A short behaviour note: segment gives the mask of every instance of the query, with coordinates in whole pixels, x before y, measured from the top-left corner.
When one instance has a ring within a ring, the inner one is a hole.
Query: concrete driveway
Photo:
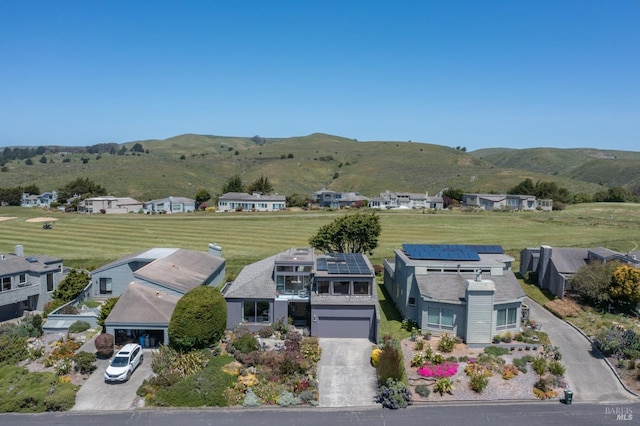
[[[98,360],[96,364],[97,368],[82,386],[76,395],[76,402],[71,411],[126,410],[136,408],[135,404],[137,399],[136,391],[142,383],[144,379],[148,378],[152,375],[151,364],[152,355],[150,349],[144,349],[144,359],[132,375],[129,381],[122,383],[105,383],[104,378],[104,373],[108,365],[110,360]]]
[[[626,391],[601,355],[595,349],[587,338],[569,324],[555,316],[538,304],[527,297],[524,302],[530,307],[530,318],[535,320],[542,325],[541,331],[546,332],[554,346],[558,346],[563,357],[562,362],[566,367],[566,375],[569,388],[574,392],[573,401],[618,402],[628,400],[639,400],[636,396]]]
[[[376,370],[371,366],[370,359],[373,344],[368,339],[328,338],[319,338],[322,352],[318,367],[319,407],[361,407],[378,405],[373,402],[376,392],[377,385]]]

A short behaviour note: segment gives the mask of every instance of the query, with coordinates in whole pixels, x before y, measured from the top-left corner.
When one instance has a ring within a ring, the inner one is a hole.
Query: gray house
[[[96,213],[115,214],[137,213],[141,210],[143,206],[141,202],[129,197],[123,197],[106,196],[102,197],[95,197],[82,200],[78,205],[78,212],[88,214]]]
[[[317,255],[313,248],[292,248],[284,252],[249,265],[242,269],[235,281],[224,288],[223,293],[227,303],[227,328],[232,329],[244,323],[254,330],[279,321],[292,321],[295,326],[308,327],[312,336],[323,337],[367,338],[375,342],[378,338],[380,316],[378,312],[374,270],[367,257],[361,254],[345,254],[341,253]]]
[[[492,337],[503,332],[520,330],[521,307],[525,296],[511,268],[513,258],[505,254],[501,246],[489,245],[452,245],[404,244],[402,249],[395,250],[395,260],[385,260],[384,286],[403,317],[417,322],[423,331],[428,330],[436,335],[446,332],[461,338],[469,345],[481,346],[491,343]]]
[[[219,212],[248,211],[258,211],[267,212],[284,210],[286,207],[286,197],[282,195],[266,195],[258,193],[249,194],[243,193],[230,192],[219,196],[217,210]]]
[[[51,295],[65,275],[62,259],[41,255],[25,257],[23,245],[15,245],[14,253],[0,254],[0,321],[21,317],[25,311],[42,310],[47,302],[51,300]]]
[[[426,193],[391,192],[386,190],[377,197],[374,197],[369,200],[369,207],[381,209],[395,209],[399,208],[418,209],[429,209],[440,210],[444,208],[444,199],[440,196],[430,196]]]
[[[563,298],[566,291],[572,290],[570,279],[580,268],[594,261],[604,262],[613,261],[619,261],[635,267],[640,267],[640,251],[623,254],[603,247],[589,248],[560,248],[543,245],[538,248],[527,248],[522,250],[520,254],[520,274],[524,277],[534,272],[537,284],[540,288],[548,290],[558,298]]]
[[[41,194],[34,194],[24,193],[22,194],[21,205],[23,207],[41,207],[46,208],[50,207],[52,203],[57,201],[57,194],[56,190],[51,192],[45,192]]]
[[[370,199],[361,195],[357,192],[338,192],[324,189],[314,192],[313,195],[314,202],[320,207],[338,208],[351,207],[366,207]]]
[[[96,270],[92,274],[92,286],[94,295],[98,297],[120,297],[105,323],[107,331],[115,336],[117,345],[147,337],[149,339],[143,344],[152,346],[168,342],[167,332],[169,320],[177,302],[188,291],[201,285],[216,286],[222,283],[225,273],[225,260],[220,257],[220,247],[210,244],[210,253],[206,253],[183,249],[167,248],[156,248],[128,256]]]
[[[192,199],[184,197],[177,197],[169,196],[171,197],[153,200],[143,203],[143,210],[148,214],[166,214],[179,213],[194,212],[196,207],[196,202]]]
[[[533,211],[537,210],[548,211],[552,211],[552,200],[548,199],[537,199],[532,195],[502,194],[491,194],[463,193],[462,207],[473,207],[485,210],[502,210],[525,211]]]

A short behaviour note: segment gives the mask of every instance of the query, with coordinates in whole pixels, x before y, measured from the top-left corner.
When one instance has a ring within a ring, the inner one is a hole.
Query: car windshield
[[[116,356],[113,360],[111,364],[111,366],[118,367],[122,367],[127,365],[128,363],[128,357]]]

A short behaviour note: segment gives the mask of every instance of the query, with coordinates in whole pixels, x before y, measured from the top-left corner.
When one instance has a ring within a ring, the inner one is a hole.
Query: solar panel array
[[[437,260],[460,261],[476,261],[480,260],[479,254],[500,254],[505,253],[500,245],[456,245],[434,244],[403,244],[403,250],[412,260]]]
[[[322,271],[326,271],[330,274],[338,274],[367,275],[372,273],[367,263],[362,254],[356,253],[329,253],[326,257],[317,259],[317,270]]]

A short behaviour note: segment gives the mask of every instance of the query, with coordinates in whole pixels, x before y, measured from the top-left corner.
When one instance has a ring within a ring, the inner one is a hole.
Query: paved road
[[[76,395],[76,402],[71,411],[126,410],[136,408],[135,403],[137,399],[136,391],[145,379],[152,375],[151,366],[151,350],[145,348],[144,353],[144,360],[135,371],[129,381],[122,383],[109,384],[104,382],[104,372],[109,364],[109,360],[98,360],[96,369],[82,386]]]
[[[341,339],[319,338],[322,354],[318,366],[319,407],[364,407],[377,405],[373,401],[376,391],[376,373],[375,368],[371,366],[370,361],[371,352],[373,343],[366,339]]]
[[[630,400],[638,401],[637,397],[626,391],[599,353],[595,349],[586,337],[564,321],[558,318],[529,298],[524,301],[530,308],[530,318],[535,320],[542,325],[542,331],[547,333],[553,345],[559,347],[563,357],[562,361],[567,369],[566,374],[569,387],[574,393],[574,401],[587,401],[612,402]]]
[[[328,409],[324,408],[211,409],[165,410],[136,410],[105,412],[20,414],[0,414],[0,425],[56,426],[110,426],[117,425],[148,426],[201,425],[242,426],[251,425],[274,426],[293,425],[316,426],[370,426],[425,425],[488,426],[551,426],[592,425],[596,426],[637,424],[640,416],[640,403],[612,404],[580,403],[569,406],[554,401],[519,404],[494,404],[485,402],[478,404],[431,404],[396,410],[373,408]]]

